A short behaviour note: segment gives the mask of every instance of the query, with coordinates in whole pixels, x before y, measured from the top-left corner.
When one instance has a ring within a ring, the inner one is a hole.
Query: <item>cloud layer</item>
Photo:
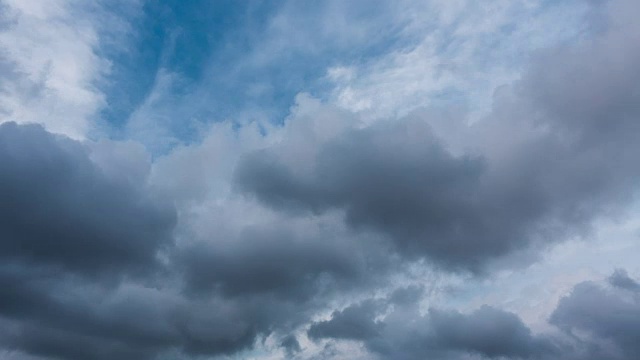
[[[522,290],[516,276],[529,277],[554,255],[602,235],[602,224],[612,224],[637,244],[637,199],[640,183],[640,27],[633,15],[640,12],[640,2],[629,0],[572,2],[567,8],[496,1],[481,12],[493,15],[483,24],[465,12],[467,2],[432,1],[426,6],[407,1],[365,7],[328,1],[311,10],[285,0],[256,18],[256,8],[229,8],[238,22],[221,42],[189,61],[165,48],[165,59],[146,74],[156,73],[156,83],[136,110],[104,102],[123,97],[107,94],[118,86],[101,84],[111,72],[114,48],[131,44],[121,36],[136,29],[126,20],[164,8],[163,16],[187,27],[173,4],[133,5],[122,13],[103,3],[89,9],[63,1],[40,6],[0,0],[0,70],[0,237],[0,357],[11,359],[345,359],[599,359],[630,360],[640,357],[640,295],[637,268],[606,255],[624,253],[626,244],[611,236],[603,253],[589,258],[576,253],[571,264],[551,270],[549,286]],[[299,91],[286,117],[264,121],[277,112],[271,107],[248,121],[249,105],[232,120],[204,122],[193,117],[215,112],[219,100],[207,100],[237,79],[230,94],[236,103],[218,114],[226,115],[244,99],[276,99]],[[490,67],[484,45],[493,41],[500,54],[517,54],[524,45],[509,47],[509,43],[542,31],[531,24],[553,23],[571,9],[585,16],[527,48],[529,58]],[[250,84],[247,97],[237,95],[248,77],[286,78],[287,59],[296,64],[280,95],[261,96],[260,80]],[[491,106],[477,111],[475,102],[439,101],[434,92],[472,92],[471,87],[491,98]],[[106,106],[111,114],[131,111],[130,118],[100,134],[100,110]],[[470,63],[467,72],[415,60],[420,54]],[[162,34],[180,46],[198,29],[170,29]],[[113,64],[122,81],[137,81],[129,64]],[[536,13],[536,21],[519,27],[508,16]],[[391,29],[380,42],[368,41],[380,27]],[[492,85],[482,84],[481,69],[490,69]],[[205,7],[224,19],[223,6]],[[280,68],[270,77],[256,68]],[[464,73],[478,74],[467,82],[457,80]],[[508,67],[508,77],[495,75]],[[198,135],[185,141],[186,132]]]

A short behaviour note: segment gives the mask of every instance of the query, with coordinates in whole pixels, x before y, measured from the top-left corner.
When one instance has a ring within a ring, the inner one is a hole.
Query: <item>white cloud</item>
[[[77,139],[86,137],[93,128],[92,120],[105,104],[105,95],[97,88],[98,84],[109,72],[111,63],[99,55],[102,31],[118,32],[127,30],[115,17],[110,17],[96,4],[86,4],[63,0],[1,0],[3,25],[0,29],[0,122],[11,121],[22,123],[41,123],[51,132],[61,133]]]
[[[471,120],[475,120],[490,109],[493,91],[501,85],[510,83],[516,79],[529,54],[539,48],[577,37],[581,30],[582,18],[587,8],[583,4],[571,2],[551,6],[531,1],[502,1],[482,2],[459,0],[460,1],[399,2],[401,23],[406,24],[401,33],[401,46],[374,59],[360,64],[339,64],[327,70],[327,80],[334,85],[329,97],[331,101],[343,107],[360,113],[369,119],[404,116],[416,108],[448,105],[452,104],[471,110]]]

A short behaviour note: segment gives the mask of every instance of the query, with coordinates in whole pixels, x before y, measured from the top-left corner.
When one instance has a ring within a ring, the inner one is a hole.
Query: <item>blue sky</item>
[[[116,134],[124,127],[132,114],[152,92],[161,71],[174,77],[169,86],[171,101],[191,102],[180,117],[163,126],[170,127],[173,134],[188,142],[194,134],[189,129],[191,121],[204,122],[228,120],[243,117],[259,117],[275,123],[282,122],[293,102],[296,93],[309,92],[321,97],[329,90],[325,78],[327,68],[340,63],[354,64],[367,62],[371,58],[397,46],[401,40],[396,33],[400,29],[376,33],[375,38],[350,38],[351,34],[336,36],[322,34],[330,24],[325,24],[335,4],[316,2],[301,4],[282,2],[219,2],[201,1],[185,2],[146,2],[129,18],[133,33],[127,36],[125,49],[119,46],[107,47],[105,53],[113,63],[104,90],[109,106],[103,109],[103,117]],[[349,24],[347,29],[374,26],[384,26],[385,3],[356,4],[349,5],[337,4],[355,24]],[[279,17],[284,17],[292,23],[279,24]],[[190,98],[207,98],[201,102],[188,100]],[[317,20],[312,14],[321,14]]]
[[[578,4],[540,4],[528,8],[518,3],[508,6],[486,34],[456,34],[465,23],[465,19],[482,9],[465,9],[443,27],[436,6],[419,8],[419,19],[411,19],[411,3],[395,7],[385,2],[348,3],[316,2],[301,4],[293,2],[173,2],[151,1],[125,13],[117,6],[107,4],[106,9],[113,16],[122,16],[131,28],[120,40],[99,49],[111,63],[109,73],[99,86],[108,103],[99,114],[112,136],[119,138],[128,136],[122,133],[133,115],[156,90],[162,92],[162,100],[182,109],[177,116],[166,112],[157,115],[156,126],[166,127],[177,142],[188,142],[197,137],[197,124],[215,121],[244,121],[257,119],[274,123],[282,123],[299,92],[309,93],[320,99],[328,99],[341,84],[331,77],[332,69],[346,68],[359,73],[355,83],[367,81],[369,69],[382,66],[394,55],[418,53],[425,34],[433,34],[433,54],[442,72],[466,71],[447,63],[463,52],[474,59],[473,66],[488,70],[495,68],[506,76],[515,76],[518,67],[527,61],[531,48],[579,35],[582,7]],[[479,107],[457,80],[463,74],[450,74],[455,78],[438,82],[437,88],[416,98],[411,108],[417,107],[427,99],[438,104],[452,103],[462,107]],[[542,26],[560,15],[570,22],[565,28],[554,29],[550,34],[540,34],[519,24],[520,20],[531,17],[535,25]],[[480,88],[486,98],[496,84],[490,79],[476,79],[478,84],[468,85]],[[513,37],[530,35],[532,31],[535,37],[525,39],[532,44],[517,44]]]
[[[600,359],[631,360],[640,357],[639,179],[640,129],[640,3],[634,0],[552,0],[244,1],[102,0],[90,3],[73,0],[0,0],[0,358],[12,360],[372,359],[377,360]]]

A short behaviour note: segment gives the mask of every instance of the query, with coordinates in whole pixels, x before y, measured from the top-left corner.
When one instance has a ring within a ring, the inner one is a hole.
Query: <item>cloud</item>
[[[374,321],[378,306],[374,301],[367,301],[347,308],[341,311],[335,311],[331,316],[330,320],[314,323],[310,328],[308,333],[311,338],[332,338],[356,340],[366,340],[376,336],[380,333],[381,323]]]
[[[292,357],[295,354],[301,351],[301,347],[298,341],[295,336],[291,335],[289,335],[282,340],[281,345],[286,351],[288,356]]]
[[[574,40],[580,36],[589,7],[582,1],[553,2],[497,1],[482,4],[472,1],[433,1],[423,2],[399,1],[395,3],[393,15],[401,25],[397,40],[385,52],[361,61],[347,61],[335,64],[327,70],[327,81],[333,85],[329,95],[332,102],[363,115],[369,121],[389,117],[404,116],[421,107],[450,107],[465,108],[475,120],[491,110],[492,92],[498,87],[517,80],[528,56],[539,49]]]
[[[40,123],[50,131],[67,135],[77,139],[83,139],[96,130],[98,111],[106,105],[105,96],[99,88],[109,74],[111,63],[103,57],[105,49],[102,42],[114,42],[126,32],[125,22],[100,2],[87,5],[77,4],[64,0],[46,1],[25,1],[3,0],[0,5],[3,10],[0,16],[0,67],[0,122],[12,121],[22,123]],[[120,8],[131,8],[133,2]]]
[[[363,342],[369,351],[384,359],[420,359],[429,356],[445,359],[595,359],[605,358],[625,360],[636,359],[639,353],[638,340],[640,301],[637,291],[631,292],[623,288],[606,286],[598,282],[588,281],[576,285],[566,297],[562,298],[549,321],[557,329],[541,334],[534,334],[516,314],[485,305],[469,313],[432,308],[423,316],[416,304],[399,306],[392,298],[365,301],[334,312],[329,320],[313,323],[308,332],[312,339],[354,340]]]
[[[160,254],[173,244],[172,232],[176,221],[175,209],[142,183],[128,181],[128,177],[105,173],[100,166],[92,161],[90,147],[65,137],[50,134],[39,125],[21,125],[7,123],[0,125],[0,166],[4,169],[0,183],[0,200],[4,205],[0,211],[1,256],[0,276],[1,282],[3,346],[38,355],[73,359],[126,358],[146,358],[147,350],[127,345],[127,341],[144,344],[166,341],[167,335],[155,308],[143,306],[142,293],[130,293],[128,298],[118,291],[119,284],[126,279],[137,279],[144,282],[151,281],[163,270]]]
[[[183,259],[189,288],[197,292],[216,289],[230,296],[237,296],[268,293],[281,297],[287,301],[295,299],[302,301],[314,295],[319,288],[318,282],[327,282],[355,280],[359,277],[363,265],[358,257],[354,255],[349,246],[332,239],[321,241],[322,233],[317,235],[310,231],[300,233],[285,228],[271,228],[264,226],[244,228],[239,237],[227,242],[224,246],[216,241],[203,242],[187,249]]]
[[[584,42],[542,51],[520,81],[496,92],[493,111],[484,119],[470,126],[460,126],[462,141],[452,146],[429,125],[431,119],[420,114],[365,126],[349,117],[342,117],[342,124],[328,137],[317,136],[312,124],[306,132],[290,131],[287,136],[300,139],[288,139],[245,156],[237,167],[235,180],[240,191],[256,198],[269,207],[292,214],[321,214],[331,211],[344,211],[346,224],[357,230],[378,232],[389,237],[401,253],[410,256],[424,256],[446,268],[482,271],[486,264],[514,252],[542,246],[588,230],[593,218],[619,213],[637,190],[638,171],[634,156],[640,149],[636,140],[640,133],[638,87],[640,48],[632,40],[636,25],[624,21]],[[341,117],[330,105],[314,112],[319,119],[323,111]],[[617,6],[635,8],[634,2],[616,2]],[[298,127],[295,115],[285,126]]]
[[[357,238],[335,237],[335,229],[328,234],[317,224],[233,225],[234,237],[196,236],[182,242],[184,227],[175,228],[180,218],[176,208],[148,182],[148,157],[136,143],[81,142],[47,132],[41,125],[0,124],[0,165],[4,170],[0,185],[0,200],[5,205],[0,212],[0,259],[0,328],[2,347],[45,358],[82,359],[152,359],[172,351],[187,356],[231,354],[252,347],[259,338],[276,332],[284,334],[306,322],[337,291],[354,291],[367,285],[385,266],[380,253],[359,251],[354,245]]]
[[[420,314],[415,304],[402,306],[395,304],[391,311],[384,311],[387,306],[394,305],[393,301],[387,302],[369,300],[362,303],[350,306],[339,312],[334,312],[330,320],[314,323],[309,330],[309,336],[314,339],[326,338],[363,341],[368,349],[386,359],[419,359],[428,356],[446,359],[462,359],[474,353],[482,358],[498,358],[513,359],[540,358],[553,354],[556,350],[552,342],[547,339],[533,335],[517,315],[488,306],[484,306],[467,315],[454,311],[431,309],[425,316]]]
[[[278,303],[252,298],[236,301],[216,293],[203,298],[190,298],[181,293],[180,268],[171,263],[174,244],[173,230],[176,224],[176,209],[152,190],[138,171],[146,164],[135,146],[124,144],[113,145],[110,151],[108,143],[86,144],[48,133],[40,125],[0,124],[0,166],[4,169],[0,184],[0,199],[4,205],[0,211],[1,251],[0,282],[2,347],[48,358],[81,359],[150,359],[175,348],[185,354],[218,354],[236,351],[251,345],[260,332],[268,332],[275,319]],[[220,269],[226,283],[230,285],[234,273],[256,275],[265,268],[243,270],[242,262],[249,259],[233,252]],[[133,174],[119,174],[128,169],[134,169]],[[140,164],[132,167],[137,158]],[[285,276],[284,268],[279,274]]]
[[[1,347],[44,358],[82,359],[152,359],[163,353],[174,351],[191,356],[233,353],[252,345],[260,334],[268,334],[283,324],[304,321],[311,306],[303,301],[298,305],[294,301],[296,289],[315,289],[313,279],[336,264],[338,271],[350,271],[348,261],[317,256],[321,250],[332,256],[338,254],[337,248],[297,246],[285,238],[281,248],[259,247],[260,233],[247,233],[247,241],[226,253],[204,252],[197,259],[192,252],[185,271],[176,261],[174,230],[176,223],[176,209],[153,190],[140,170],[144,168],[146,159],[133,144],[83,143],[47,132],[39,125],[21,125],[7,123],[0,125],[0,165],[4,170],[0,183],[1,217],[0,318]],[[223,285],[223,289],[213,288],[204,296],[184,292],[183,277],[190,287],[197,275]],[[299,275],[291,274],[288,267],[297,260]],[[280,292],[280,297],[260,296],[269,291]],[[270,245],[280,234],[274,232]],[[301,313],[298,321],[290,314]]]
[[[116,357],[123,359],[154,359],[164,354],[176,353],[187,358],[203,355],[216,355],[233,353],[253,345],[259,331],[265,331],[259,316],[262,312],[255,305],[211,297],[206,300],[188,299],[165,284],[152,289],[149,285],[124,283],[120,284],[78,282],[69,277],[47,278],[41,274],[28,275],[24,269],[11,281],[7,281],[5,270],[2,280],[3,289],[1,333],[5,334],[0,342],[3,348],[48,358],[77,359],[108,359]]]
[[[488,306],[484,306],[468,315],[464,315],[454,312],[431,311],[430,315],[433,326],[439,340],[445,348],[456,349],[478,353],[490,358],[504,357],[511,358],[535,358],[553,351],[551,343],[543,339],[534,337],[516,314],[505,312]]]
[[[376,125],[365,129],[348,131],[337,139],[320,145],[313,163],[313,172],[307,176],[294,176],[296,169],[290,169],[267,151],[246,156],[237,169],[237,182],[242,190],[255,194],[264,203],[291,213],[307,210],[320,213],[332,208],[345,208],[347,223],[355,227],[367,227],[389,233],[398,239],[398,245],[408,253],[419,251],[430,253],[444,262],[466,261],[465,257],[472,257],[495,251],[481,241],[469,242],[468,246],[475,248],[472,253],[462,246],[472,233],[482,237],[481,231],[473,226],[482,227],[481,219],[476,219],[472,197],[483,170],[483,160],[467,157],[457,158],[449,154],[430,132],[428,125],[419,121]],[[430,241],[420,241],[428,236]]]
[[[257,119],[278,123],[286,116],[293,99],[297,93],[325,87],[323,76],[325,69],[339,59],[359,59],[363,51],[368,54],[380,52],[391,43],[402,23],[394,14],[402,8],[383,1],[346,3],[331,0],[312,4],[300,4],[294,1],[279,1],[267,3],[243,4],[197,1],[187,5],[167,2],[145,6],[146,23],[142,23],[139,31],[153,33],[152,40],[144,38],[137,47],[144,49],[143,54],[153,53],[154,81],[140,74],[150,71],[146,67],[131,75],[145,84],[148,92],[143,100],[135,93],[133,108],[129,105],[126,133],[162,153],[179,143],[191,143],[198,140],[198,127],[216,122],[231,122],[240,124]],[[114,90],[112,96],[116,101],[121,96]],[[153,28],[154,23],[164,31],[160,33]],[[147,64],[151,62],[145,58],[139,60]],[[382,28],[394,31],[378,31]]]
[[[99,167],[90,160],[88,150],[81,144],[63,137],[57,137],[46,132],[41,126],[33,125],[21,126],[14,123],[0,124],[0,165],[3,169],[3,176],[0,182],[0,200],[4,205],[0,211],[0,232],[3,238],[0,255],[5,261],[27,261],[75,272],[80,275],[95,275],[112,272],[118,273],[135,269],[146,270],[157,261],[156,256],[161,248],[171,244],[171,232],[175,223],[175,210],[149,192],[107,178]]]
[[[606,287],[594,282],[584,282],[575,286],[570,294],[562,299],[550,319],[551,323],[580,339],[593,354],[589,358],[634,359],[640,356],[640,310],[640,294],[636,288],[630,289],[618,286]],[[633,280],[626,277],[626,283],[638,284]],[[621,275],[619,271],[612,276],[618,279]]]
[[[68,18],[87,10],[59,4],[3,2],[12,11],[1,25],[10,31],[30,29],[21,22],[48,23],[58,18],[62,29],[88,30],[75,52],[81,55],[68,74],[55,58],[42,77],[32,76],[43,68],[42,55],[25,71],[34,43],[26,41],[24,52],[0,64],[5,87],[0,98],[25,113],[17,121],[0,124],[0,337],[0,347],[10,358],[71,359],[264,358],[333,359],[344,358],[417,359],[637,359],[638,281],[621,269],[604,281],[583,282],[555,304],[568,287],[587,278],[584,268],[565,274],[565,258],[575,247],[567,246],[550,270],[546,262],[522,271],[522,263],[569,238],[584,239],[599,222],[626,214],[638,191],[638,166],[640,51],[637,40],[637,2],[620,0],[589,5],[599,13],[579,39],[537,51],[518,82],[497,89],[488,115],[470,122],[464,110],[423,108],[411,112],[417,100],[431,96],[415,89],[406,68],[381,72],[379,79],[408,76],[408,86],[379,107],[403,107],[402,117],[372,117],[329,99],[300,94],[283,123],[230,121],[212,125],[206,132],[184,126],[181,119],[213,108],[208,95],[226,91],[224,86],[210,90],[213,81],[252,77],[264,63],[287,69],[286,55],[268,52],[288,48],[286,40],[294,35],[293,62],[319,54],[318,66],[335,61],[326,53],[383,52],[398,44],[375,44],[376,49],[358,47],[384,23],[405,36],[417,22],[402,23],[406,15],[419,19],[422,13],[378,3],[373,18],[357,5],[328,2],[310,10],[292,3],[277,8],[255,27],[268,29],[264,43],[220,79],[212,75],[247,45],[214,54],[226,54],[207,72],[205,56],[184,60],[203,68],[203,85],[182,84],[184,73],[159,70],[157,86],[127,124],[148,143],[182,140],[173,125],[202,137],[202,143],[179,145],[160,155],[133,141],[79,141],[55,132],[84,138],[102,95],[93,84],[100,76],[104,20],[92,19],[78,29]],[[465,22],[465,2],[435,2],[439,19],[465,38],[475,28],[492,34],[512,12],[501,13],[498,23]],[[595,251],[582,242],[581,261],[601,270],[608,261],[598,259],[603,240]],[[541,330],[535,327],[526,306],[543,306],[550,319]],[[332,73],[346,83],[363,74],[348,67]],[[67,97],[79,88],[87,101],[75,108]],[[315,10],[322,13],[308,28],[292,34]],[[613,239],[610,254],[619,254],[632,248]],[[71,118],[41,117],[51,106]],[[546,267],[543,277],[514,284]],[[31,112],[26,97],[42,105]],[[56,41],[47,37],[34,42],[48,46]],[[563,284],[538,285],[548,278]],[[496,265],[518,267],[494,272]],[[335,45],[329,40],[348,32]],[[479,59],[462,54],[462,62]],[[285,93],[303,83],[295,80]],[[52,92],[49,80],[61,85]],[[625,232],[636,231],[633,221]],[[297,74],[317,73],[306,68]]]
[[[626,271],[622,269],[617,269],[609,278],[610,284],[616,287],[633,291],[640,291],[640,284],[629,277]]]

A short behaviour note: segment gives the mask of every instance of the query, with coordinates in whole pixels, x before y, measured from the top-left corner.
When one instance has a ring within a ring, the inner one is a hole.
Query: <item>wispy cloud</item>
[[[104,94],[99,90],[99,84],[109,72],[111,64],[108,59],[102,58],[100,53],[102,32],[119,23],[102,16],[104,11],[98,4],[91,5],[62,1],[7,1],[2,1],[2,28],[0,32],[0,58],[2,62],[2,90],[0,94],[0,108],[2,112],[2,121],[30,122],[43,124],[51,131],[68,135],[77,138],[84,138],[94,129],[98,111],[106,105]]]

